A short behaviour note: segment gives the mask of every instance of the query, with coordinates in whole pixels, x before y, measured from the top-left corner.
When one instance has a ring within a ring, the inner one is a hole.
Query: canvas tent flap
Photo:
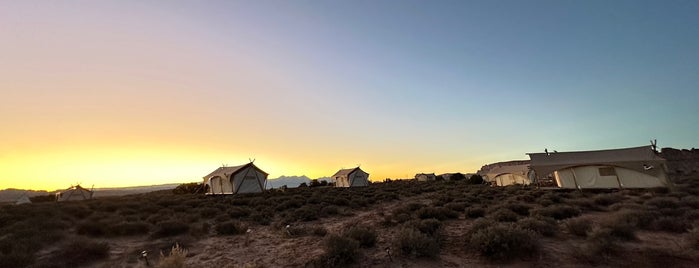
[[[532,153],[528,154],[531,159],[531,168],[536,171],[538,177],[553,173],[555,171],[578,166],[594,165],[611,166],[617,166],[640,172],[645,174],[658,175],[664,172],[664,167],[665,159],[655,154],[651,146],[644,146],[640,147],[593,151],[571,152],[541,153]]]

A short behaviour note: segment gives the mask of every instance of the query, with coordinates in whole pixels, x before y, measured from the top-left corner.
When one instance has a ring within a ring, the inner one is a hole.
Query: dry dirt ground
[[[575,255],[576,251],[584,250],[580,245],[584,240],[562,231],[552,238],[541,238],[542,249],[537,256],[501,263],[482,258],[479,254],[465,249],[466,243],[465,235],[473,221],[466,219],[461,214],[459,219],[445,221],[442,230],[443,238],[439,256],[435,259],[404,257],[393,251],[390,258],[386,249],[391,247],[391,240],[396,234],[398,228],[389,228],[381,225],[384,215],[398,207],[409,202],[415,202],[427,204],[432,201],[423,194],[374,206],[367,209],[355,211],[352,215],[347,215],[321,219],[300,224],[294,227],[310,228],[318,226],[326,227],[328,234],[340,233],[349,227],[360,224],[373,226],[378,235],[376,246],[362,250],[357,262],[350,267],[588,267],[592,265],[581,261]],[[144,249],[149,249],[153,260],[157,259],[159,248],[164,248],[176,242],[181,243],[188,251],[186,262],[188,267],[301,267],[324,253],[323,246],[323,237],[314,235],[295,236],[287,234],[283,226],[253,226],[248,234],[231,236],[211,236],[198,240],[184,237],[178,242],[178,237],[156,240],[146,237],[112,239],[106,240],[111,246],[110,259],[99,263],[94,263],[89,267],[147,267],[144,259],[137,256]],[[661,267],[697,267],[698,259],[696,250],[688,249],[682,235],[669,233],[637,231],[638,240],[622,243],[626,250],[619,255],[595,265],[605,267]],[[589,212],[581,216],[596,222],[604,219],[608,212]]]

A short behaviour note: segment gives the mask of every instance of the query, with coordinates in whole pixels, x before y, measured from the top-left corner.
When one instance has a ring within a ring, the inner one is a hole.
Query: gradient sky
[[[410,177],[419,172],[474,172],[486,163],[526,158],[525,152],[585,150],[647,145],[650,138],[657,138],[660,147],[690,148],[699,146],[699,1],[300,1],[43,1],[1,0],[0,5],[0,188],[55,189],[78,183],[106,187],[197,181],[221,164],[238,165],[252,160],[273,178],[283,175],[331,176],[336,170],[361,164],[373,180]]]

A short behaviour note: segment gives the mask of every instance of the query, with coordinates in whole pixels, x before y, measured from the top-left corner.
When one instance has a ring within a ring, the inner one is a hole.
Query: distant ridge
[[[279,188],[285,185],[289,188],[293,188],[297,187],[302,183],[310,184],[311,180],[310,178],[304,175],[300,176],[286,176],[282,175],[280,177],[272,179],[268,179],[267,184],[267,189],[275,188]],[[326,177],[322,177],[320,178],[316,178],[320,181],[324,181],[333,182],[332,178]]]

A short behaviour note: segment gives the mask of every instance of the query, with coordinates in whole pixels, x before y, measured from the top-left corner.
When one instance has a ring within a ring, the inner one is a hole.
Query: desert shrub
[[[695,209],[699,209],[699,197],[697,196],[685,196],[680,200],[680,204],[683,206],[685,206],[690,207]]]
[[[482,176],[475,174],[473,175],[466,181],[470,184],[483,184],[484,182]]]
[[[339,214],[339,207],[338,207],[334,205],[330,205],[326,206],[323,206],[320,211],[320,214],[326,216],[336,215]]]
[[[197,210],[199,211],[199,215],[203,218],[210,219],[222,213],[221,212],[219,209],[212,207],[207,207]]]
[[[468,205],[466,202],[452,202],[447,204],[446,203],[445,207],[454,211],[459,212],[463,212],[464,210]]]
[[[253,212],[250,216],[249,219],[254,222],[261,225],[268,225],[270,224],[273,217],[271,214],[259,211],[255,211],[257,212]]]
[[[89,221],[82,223],[78,224],[76,228],[76,232],[81,235],[85,235],[94,237],[103,236],[107,234],[107,228],[104,223],[96,221]]]
[[[174,190],[173,188],[173,194],[179,195],[186,194],[194,194],[198,193],[203,194],[204,190],[201,183],[198,183],[195,182],[191,183],[186,183],[178,185]]]
[[[610,206],[609,205],[609,209],[612,211],[629,210],[644,210],[647,208],[644,206],[639,204],[633,203],[625,203],[621,202],[623,203],[617,203]]]
[[[490,217],[499,222],[513,222],[517,221],[518,217],[518,215],[509,209],[501,208],[490,214]]]
[[[536,215],[553,218],[557,220],[561,220],[573,217],[580,215],[580,211],[577,209],[568,205],[554,205],[552,206],[538,209],[534,211],[535,216]]]
[[[287,222],[302,221],[310,221],[318,219],[318,211],[319,211],[315,206],[307,205],[297,209],[292,213],[285,218]]]
[[[698,227],[694,227],[689,233],[687,239],[690,247],[695,249],[699,249],[699,229]]]
[[[530,206],[518,203],[508,203],[504,205],[504,208],[506,208],[519,215],[524,216],[529,216],[530,212],[529,213],[530,207]]]
[[[370,248],[374,246],[376,242],[377,238],[377,233],[367,226],[357,225],[359,226],[354,226],[349,228],[343,235],[343,236],[351,238],[359,242],[360,247]]]
[[[52,253],[46,261],[46,265],[41,265],[39,266],[58,267],[74,267],[83,266],[90,263],[107,258],[109,254],[109,244],[97,242],[91,240],[83,239],[74,239],[58,248],[59,249]]]
[[[428,235],[432,237],[439,238],[439,230],[441,229],[442,223],[438,220],[431,218],[432,219],[415,220],[414,222],[407,224],[409,225],[423,233]]]
[[[604,206],[608,206],[619,202],[623,200],[623,196],[616,194],[601,194],[599,195],[598,195],[593,198],[594,202],[598,205]]]
[[[592,229],[592,221],[586,218],[573,218],[565,221],[565,225],[567,229],[571,234],[582,237],[586,237],[588,234]]]
[[[464,175],[460,173],[454,173],[456,174],[452,174],[449,178],[450,181],[461,181],[466,179],[465,175]]]
[[[247,228],[237,221],[229,221],[221,223],[220,223],[215,226],[215,230],[218,235],[236,235],[245,233],[245,232]]]
[[[466,210],[466,216],[470,218],[479,218],[485,216],[486,212],[485,209],[477,207],[472,207],[467,209]]]
[[[178,235],[183,234],[189,231],[189,225],[183,222],[175,220],[171,220],[169,221],[164,221],[157,224],[155,233],[152,235],[155,237],[164,237]]]
[[[394,247],[398,249],[400,253],[408,256],[419,257],[434,257],[438,255],[439,251],[439,245],[436,239],[425,234],[414,228],[402,228],[398,233],[393,241]]]
[[[610,229],[603,228],[601,229],[595,229],[590,232],[587,239],[580,249],[573,252],[574,257],[595,265],[608,263],[608,260],[621,252],[621,248],[612,234]]]
[[[637,228],[632,223],[625,220],[617,217],[618,218],[612,218],[603,223],[602,224],[602,228],[608,230],[609,235],[619,239],[628,241],[632,240],[636,240],[635,232]]]
[[[469,247],[477,251],[484,256],[494,260],[508,260],[514,258],[530,256],[538,252],[539,246],[538,241],[534,232],[530,230],[526,230],[519,228],[515,225],[510,223],[506,224],[498,223],[497,224],[484,226],[472,232],[467,242]]]
[[[321,226],[317,226],[317,227],[312,228],[311,233],[316,236],[324,237],[327,233],[327,229]]]
[[[452,210],[442,207],[426,207],[420,209],[416,211],[417,216],[422,219],[434,218],[438,220],[442,220],[458,218],[458,214]]]
[[[229,216],[234,219],[235,219],[248,216],[251,213],[249,209],[241,207],[233,207],[228,210],[228,212]]]
[[[90,209],[86,206],[74,204],[66,204],[66,206],[62,207],[63,212],[64,212],[69,215],[76,219],[81,219],[86,217],[93,213],[93,210]]]
[[[160,260],[156,267],[157,268],[182,268],[187,267],[185,263],[187,254],[187,250],[181,247],[176,243],[172,248],[169,255],[165,257],[161,250],[160,255]]]
[[[601,210],[598,204],[593,201],[594,200],[586,199],[575,199],[573,200],[569,200],[567,203],[582,210],[583,211],[599,211]]]
[[[653,221],[658,217],[657,213],[651,211],[645,210],[619,210],[610,220],[614,222],[618,222],[625,223],[632,226],[642,229],[651,229]]]
[[[150,225],[144,222],[137,221],[139,222],[124,222],[111,226],[109,229],[111,235],[120,236],[126,236],[146,234],[149,233]]]
[[[530,230],[547,237],[555,236],[558,230],[558,226],[555,220],[551,218],[545,217],[527,217],[517,222],[517,226],[521,228],[526,230]]]
[[[673,209],[678,207],[678,202],[676,198],[666,197],[656,197],[646,201],[644,204],[647,206],[649,206],[661,209],[664,208],[668,208]]]
[[[681,218],[669,217],[660,217],[653,222],[653,229],[661,231],[676,233],[683,233],[688,231],[692,226],[690,222],[685,219]]]
[[[359,248],[359,244],[356,240],[341,236],[335,235],[331,235],[324,241],[325,253],[320,257],[321,266],[326,267],[331,267],[340,266],[346,264],[354,263],[357,258]]]

